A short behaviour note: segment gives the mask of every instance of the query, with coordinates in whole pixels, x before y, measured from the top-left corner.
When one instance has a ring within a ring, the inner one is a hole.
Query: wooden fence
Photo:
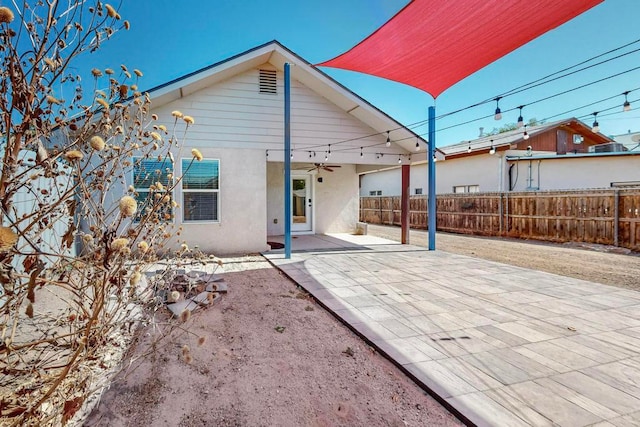
[[[604,189],[600,190],[537,192],[480,193],[438,195],[436,199],[437,213],[437,229],[442,231],[491,236],[502,236],[558,242],[583,242],[619,246],[640,252],[640,189]],[[377,197],[360,197],[360,221],[375,224],[401,225],[400,197]],[[420,229],[427,229],[427,196],[410,196],[410,227]]]

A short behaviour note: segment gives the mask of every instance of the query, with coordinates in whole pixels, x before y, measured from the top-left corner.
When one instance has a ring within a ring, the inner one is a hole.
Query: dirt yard
[[[114,383],[86,422],[85,426],[431,426],[461,425],[455,418],[392,365],[302,292],[261,257],[246,257],[226,261],[224,277],[230,290],[216,305],[193,315],[184,326],[197,335],[179,334],[158,350],[155,357],[143,363],[126,377]],[[191,363],[184,362],[183,345],[189,345]],[[142,340],[153,331],[149,328],[141,334]],[[206,337],[204,343],[198,346],[198,336]]]
[[[569,243],[565,244],[556,244],[521,240],[480,237],[443,233],[436,233],[436,249],[444,251],[557,274],[629,289],[640,290],[640,255],[625,249],[602,245]],[[400,241],[400,227],[368,225],[368,234],[393,240]],[[421,246],[427,246],[427,231],[412,230],[410,234],[410,243]]]

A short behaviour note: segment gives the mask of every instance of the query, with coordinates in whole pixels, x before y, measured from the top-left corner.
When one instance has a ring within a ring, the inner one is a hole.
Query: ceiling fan
[[[320,171],[322,169],[327,171],[332,172],[334,168],[339,168],[342,166],[338,165],[327,165],[323,163],[314,163],[314,167],[313,167],[307,171],[310,172],[314,170],[316,170]]]

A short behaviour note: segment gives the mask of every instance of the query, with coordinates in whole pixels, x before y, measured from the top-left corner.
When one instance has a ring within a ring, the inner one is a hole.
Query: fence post
[[[614,225],[614,246],[618,247],[619,245],[619,190],[615,188],[614,193]]]
[[[500,191],[499,206],[499,232],[500,236],[502,236],[503,228],[503,201],[504,193]]]

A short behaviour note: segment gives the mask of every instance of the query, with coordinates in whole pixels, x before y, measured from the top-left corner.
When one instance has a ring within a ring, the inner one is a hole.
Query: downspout
[[[509,191],[513,191],[512,173],[512,170],[515,165],[516,164],[512,163],[509,168],[508,172],[509,184]]]
[[[541,190],[540,180],[540,176],[541,160],[538,160],[538,176],[537,187],[538,191]]]
[[[502,155],[498,155],[499,167],[499,191],[502,192],[504,188],[504,161],[505,161]]]

